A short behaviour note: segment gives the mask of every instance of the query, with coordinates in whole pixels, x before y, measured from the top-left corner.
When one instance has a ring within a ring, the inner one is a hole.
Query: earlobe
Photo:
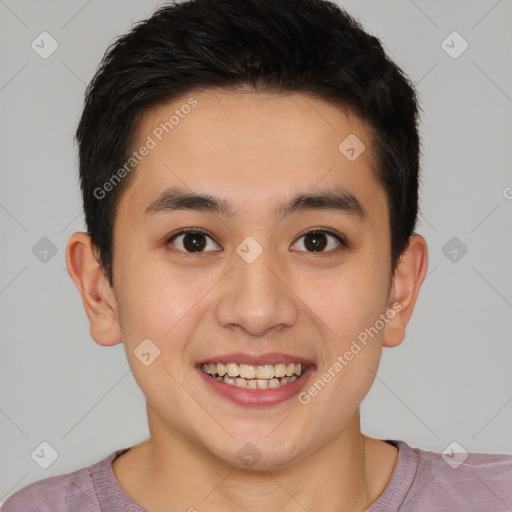
[[[118,320],[116,300],[113,291],[108,282],[104,270],[96,259],[94,247],[89,235],[84,232],[74,232],[68,242],[66,252],[66,265],[69,274],[80,294],[89,320],[91,337],[100,345],[109,346],[122,342],[121,331]]]
[[[415,234],[410,237],[408,246],[402,255],[395,270],[390,292],[388,308],[394,310],[396,314],[387,325],[384,333],[383,346],[388,347],[394,347],[400,344],[403,340],[405,336],[406,327],[411,317],[422,284],[425,277],[428,265],[428,253],[426,241],[421,235]]]

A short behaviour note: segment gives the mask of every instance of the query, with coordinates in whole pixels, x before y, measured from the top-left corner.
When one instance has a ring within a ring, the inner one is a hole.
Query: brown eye
[[[211,249],[212,245],[216,246],[217,244],[213,241],[211,237],[200,231],[182,231],[169,239],[168,242],[175,246],[180,251],[188,253],[193,253],[210,252],[210,250],[205,250],[206,247]]]
[[[328,252],[339,247],[344,247],[345,244],[341,237],[329,231],[316,229],[308,232],[302,235],[299,240],[305,239],[301,243],[304,247],[306,252]]]

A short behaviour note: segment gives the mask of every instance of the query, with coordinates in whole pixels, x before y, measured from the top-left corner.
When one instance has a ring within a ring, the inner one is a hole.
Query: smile
[[[204,363],[200,366],[203,372],[216,380],[221,381],[229,385],[243,388],[256,389],[271,389],[287,385],[293,382],[302,376],[306,370],[306,365],[298,363],[281,363],[273,365],[268,364],[264,365],[252,365],[233,363]]]

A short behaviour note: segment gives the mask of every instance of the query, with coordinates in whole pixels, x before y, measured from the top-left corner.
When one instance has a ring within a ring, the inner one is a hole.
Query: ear
[[[410,237],[408,246],[400,258],[394,273],[390,290],[388,308],[396,313],[390,320],[385,329],[384,333],[383,346],[388,347],[394,347],[400,344],[403,340],[405,336],[406,327],[411,317],[419,292],[427,271],[428,261],[428,253],[426,241],[421,235],[415,234]]]
[[[99,263],[96,257],[96,250],[89,235],[84,232],[74,232],[68,242],[66,252],[66,264],[69,274],[81,296],[85,310],[90,322],[90,335],[99,345],[111,346],[122,342],[121,329],[118,320],[117,306],[113,289],[109,283],[104,270]]]

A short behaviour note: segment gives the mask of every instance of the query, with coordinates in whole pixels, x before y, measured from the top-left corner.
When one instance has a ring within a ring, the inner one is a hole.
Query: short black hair
[[[371,143],[377,165],[376,176],[387,194],[390,218],[391,244],[391,267],[393,271],[414,231],[418,213],[420,142],[418,132],[419,107],[414,86],[402,71],[386,54],[379,40],[362,29],[361,23],[333,2],[325,0],[187,0],[163,5],[149,18],[135,24],[131,31],[115,40],[108,48],[96,73],[86,90],[84,108],[76,133],[79,157],[79,170],[86,225],[99,261],[113,287],[113,231],[118,200],[136,171],[131,172],[106,192],[104,186],[128,161],[139,118],[149,108],[195,90],[248,87],[258,92],[304,93],[342,107],[355,114],[370,127]]]

